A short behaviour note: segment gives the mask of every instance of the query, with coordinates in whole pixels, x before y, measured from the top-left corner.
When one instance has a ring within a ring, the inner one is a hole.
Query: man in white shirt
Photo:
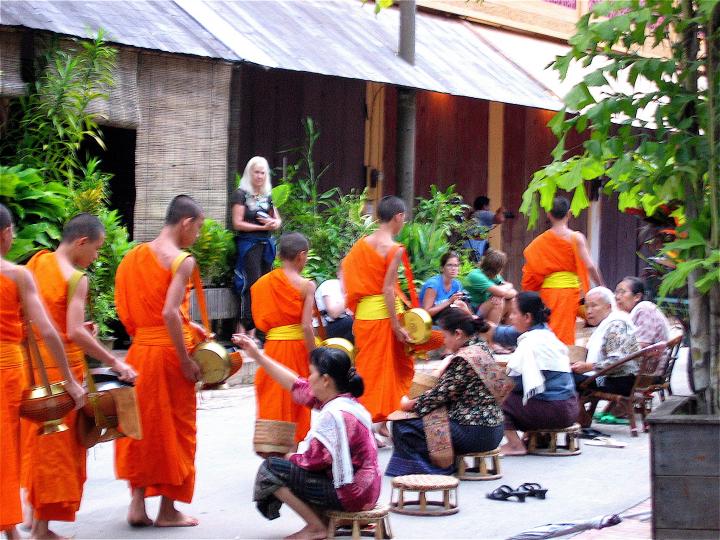
[[[351,342],[354,342],[354,337],[352,332],[353,318],[350,312],[346,309],[345,298],[345,293],[340,279],[329,279],[320,284],[315,291],[315,297],[317,306],[323,318],[328,337],[337,337],[346,339]]]

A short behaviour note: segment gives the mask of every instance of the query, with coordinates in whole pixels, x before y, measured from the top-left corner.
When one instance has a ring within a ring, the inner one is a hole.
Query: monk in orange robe
[[[257,328],[266,334],[264,352],[302,377],[309,378],[309,354],[315,347],[312,321],[315,287],[313,282],[304,278],[300,274],[306,263],[309,247],[307,239],[301,233],[287,233],[280,238],[278,250],[282,266],[261,277],[251,288],[252,315]],[[293,422],[297,424],[295,438],[297,443],[304,439],[310,427],[310,409],[293,402],[291,395],[269,376],[263,368],[259,368],[255,376],[255,384],[257,403],[257,418]]]
[[[386,196],[380,201],[377,211],[380,223],[376,231],[356,242],[342,263],[342,267],[348,307],[356,314],[353,328],[356,350],[355,367],[365,382],[365,392],[360,400],[372,415],[374,422],[384,422],[389,414],[399,408],[401,398],[409,390],[414,373],[413,358],[405,351],[410,339],[397,314],[399,309],[396,293],[398,289],[398,268],[402,259],[403,247],[393,239],[403,228],[406,209],[403,199],[393,196]]]
[[[582,233],[571,230],[568,226],[570,203],[565,197],[556,197],[548,217],[552,224],[551,228],[534,239],[524,250],[525,264],[523,268],[522,286],[523,290],[539,291],[541,298],[551,311],[549,325],[559,339],[567,345],[575,345],[575,324],[580,300],[589,289],[589,275],[597,285],[604,285],[601,275],[592,260],[588,251],[586,239]]]
[[[43,303],[63,341],[70,368],[75,378],[80,381],[84,380],[85,353],[102,361],[117,372],[122,380],[133,381],[136,374],[131,367],[108,352],[93,336],[91,323],[85,323],[85,305],[88,289],[88,278],[76,268],[87,268],[96,258],[105,238],[104,229],[98,218],[89,214],[79,214],[68,221],[63,230],[61,242],[56,252],[41,251],[31,258],[26,267],[34,274]],[[76,431],[76,412],[72,412],[65,419],[68,431],[42,436],[38,435],[36,427],[28,422],[24,443],[26,456],[23,480],[28,493],[28,500],[34,511],[31,535],[35,538],[44,538],[51,534],[48,522],[52,520],[74,521],[82,496],[83,486],[86,478],[85,469],[86,449],[79,443]],[[56,365],[46,365],[50,382],[62,380],[64,375]],[[40,344],[41,355],[45,346]]]
[[[11,214],[5,206],[0,203],[0,299],[0,397],[0,469],[2,476],[0,483],[0,530],[10,539],[20,538],[15,526],[22,521],[20,490],[21,435],[19,411],[22,393],[29,383],[26,376],[26,352],[24,346],[23,309],[27,310],[27,317],[33,321],[34,326],[66,381],[65,388],[75,400],[78,407],[83,403],[84,391],[70,371],[62,342],[45,311],[30,272],[4,259],[12,244],[13,238],[13,227]]]
[[[153,525],[159,527],[196,526],[199,520],[181,513],[175,506],[175,501],[190,503],[194,495],[196,435],[196,401],[195,384],[201,377],[200,369],[190,356],[194,341],[193,331],[205,337],[207,331],[189,319],[190,280],[196,261],[181,249],[190,247],[196,240],[204,218],[202,210],[192,198],[186,195],[178,195],[171,202],[167,210],[164,226],[157,238],[134,248],[124,257],[116,273],[115,299],[119,316],[128,333],[134,339],[125,360],[137,370],[136,395],[143,432],[143,440],[124,438],[116,440],[116,477],[129,481],[131,497],[127,518],[129,525],[139,527]],[[154,523],[147,515],[145,497],[161,496],[160,508]]]

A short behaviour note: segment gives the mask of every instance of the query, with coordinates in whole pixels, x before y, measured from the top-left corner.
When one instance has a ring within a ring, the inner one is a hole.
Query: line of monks
[[[18,538],[15,526],[22,521],[20,487],[25,488],[33,513],[32,538],[56,537],[49,527],[49,521],[73,521],[80,505],[85,477],[86,448],[79,444],[74,429],[74,411],[65,420],[69,431],[38,436],[37,427],[18,416],[22,390],[27,387],[23,341],[23,320],[30,320],[42,342],[42,353],[51,380],[66,380],[66,389],[80,407],[83,402],[84,354],[97,358],[119,373],[121,380],[134,381],[142,426],[149,426],[141,440],[125,438],[116,441],[115,461],[117,478],[127,480],[132,494],[127,519],[130,526],[195,526],[199,521],[178,511],[174,502],[192,502],[195,479],[196,418],[196,383],[202,374],[190,355],[193,345],[207,336],[207,330],[189,319],[190,279],[196,263],[184,250],[195,242],[204,219],[202,208],[188,195],[178,195],[169,204],[163,229],[153,241],[138,245],[128,253],[117,269],[115,295],[118,314],[133,342],[124,363],[110,353],[94,337],[92,324],[84,322],[89,280],[83,275],[68,299],[69,283],[75,273],[93,263],[104,240],[102,224],[93,216],[81,213],[66,224],[58,250],[36,254],[24,268],[3,259],[13,243],[12,215],[0,204],[0,370],[0,466],[3,475],[0,490],[0,529],[10,538]],[[404,250],[394,239],[404,225],[406,208],[402,200],[391,195],[378,202],[378,230],[356,242],[342,263],[348,306],[355,314],[356,368],[365,381],[365,393],[360,400],[376,422],[384,422],[410,388],[414,371],[409,335],[400,322],[398,271]],[[259,279],[251,288],[253,317],[258,328],[266,333],[265,353],[307,378],[310,351],[315,347],[312,320],[315,284],[301,276],[310,245],[302,234],[290,233],[282,236],[279,248],[281,266]],[[303,440],[311,424],[308,410],[293,403],[290,395],[259,369],[255,380],[258,418],[297,422],[296,440]],[[526,254],[537,261],[532,273],[541,290],[553,289],[549,305],[553,311],[575,299],[572,316],[573,326],[579,291],[562,293],[560,286],[546,288],[539,276],[572,270],[587,271],[585,254],[573,255],[578,267],[556,269],[542,257]],[[552,253],[577,253],[578,237],[563,238],[560,232]],[[153,521],[146,512],[145,497],[161,496],[159,512]],[[437,348],[442,340],[432,338],[422,349]],[[568,266],[568,261],[559,256],[558,264]],[[567,225],[567,215],[557,222]]]

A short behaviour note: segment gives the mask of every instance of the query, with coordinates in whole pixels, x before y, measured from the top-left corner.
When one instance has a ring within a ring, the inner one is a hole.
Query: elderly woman
[[[470,309],[463,300],[464,294],[461,283],[457,278],[460,266],[460,260],[457,253],[450,251],[442,255],[440,262],[441,266],[441,274],[431,277],[423,285],[419,297],[421,305],[432,317],[435,322],[450,308],[457,308],[464,309],[469,313]]]
[[[640,347],[635,336],[635,327],[628,313],[618,309],[615,302],[614,293],[605,287],[597,287],[590,290],[585,296],[586,316],[587,322],[596,327],[587,344],[588,354],[585,362],[575,362],[571,367],[575,375],[576,386],[580,384],[589,377],[589,372],[601,370],[625,356],[637,351]],[[592,387],[612,394],[629,395],[632,390],[639,365],[637,361],[631,360],[595,381]]]
[[[249,160],[239,183],[239,187],[231,196],[232,226],[236,232],[236,259],[234,287],[239,297],[238,332],[243,333],[254,328],[251,309],[250,288],[261,276],[269,272],[275,257],[275,244],[271,236],[272,231],[279,229],[282,223],[280,216],[272,201],[269,164],[266,159],[258,155]]]
[[[618,283],[615,290],[615,298],[619,309],[630,314],[631,319],[636,328],[635,336],[638,343],[642,348],[662,341],[669,341],[670,325],[666,317],[654,303],[644,300],[646,292],[645,286],[642,280],[633,276],[628,276]]]
[[[371,415],[356,399],[364,392],[363,379],[356,373],[347,354],[341,350],[324,347],[315,348],[310,357],[310,377],[306,380],[258,350],[254,341],[246,335],[236,335],[232,339],[273,378],[282,386],[291,392],[296,403],[320,410],[304,443],[307,449],[303,453],[290,454],[286,459],[279,457],[268,457],[258,469],[253,498],[260,512],[270,520],[278,518],[281,505],[286,502],[308,524],[289,538],[321,539],[326,537],[327,532],[319,510],[331,509],[355,512],[374,508],[380,494],[381,480],[376,447],[372,432]]]
[[[577,419],[578,403],[573,376],[571,372],[567,346],[561,342],[547,325],[550,313],[537,292],[520,292],[515,300],[510,314],[510,322],[520,334],[518,345],[507,366],[508,373],[515,381],[515,388],[503,403],[503,410],[505,417],[505,436],[508,442],[501,447],[503,455],[525,455],[527,451],[516,430],[522,431],[565,428],[573,424]]]
[[[450,353],[436,385],[414,400],[404,396],[401,402],[401,410],[418,415],[413,418],[394,421],[392,426],[394,449],[385,474],[389,476],[398,476],[408,474],[453,474],[454,466],[451,456],[442,463],[433,457],[431,449],[433,445],[426,437],[426,417],[439,419],[441,428],[430,433],[442,432],[451,439],[451,448],[454,453],[466,453],[487,451],[497,448],[503,436],[503,417],[500,403],[512,386],[511,381],[505,377],[487,348],[480,345],[470,345],[471,339],[479,332],[487,332],[487,323],[459,309],[450,311],[438,321],[443,334],[445,346]]]

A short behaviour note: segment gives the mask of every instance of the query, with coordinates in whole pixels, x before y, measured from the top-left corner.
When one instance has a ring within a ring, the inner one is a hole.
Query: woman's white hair
[[[599,287],[601,286],[590,289],[586,294],[586,297],[595,294],[599,295],[607,304],[610,304],[613,311],[617,310],[617,306],[614,293],[606,287]]]
[[[265,183],[261,189],[261,195],[269,195],[272,188],[270,176],[271,176],[269,165],[266,159],[261,156],[253,156],[248,162],[239,183],[239,188],[249,193],[253,194],[254,190],[251,179],[252,173],[252,169],[254,166],[259,165],[265,169],[266,173],[266,179]]]

